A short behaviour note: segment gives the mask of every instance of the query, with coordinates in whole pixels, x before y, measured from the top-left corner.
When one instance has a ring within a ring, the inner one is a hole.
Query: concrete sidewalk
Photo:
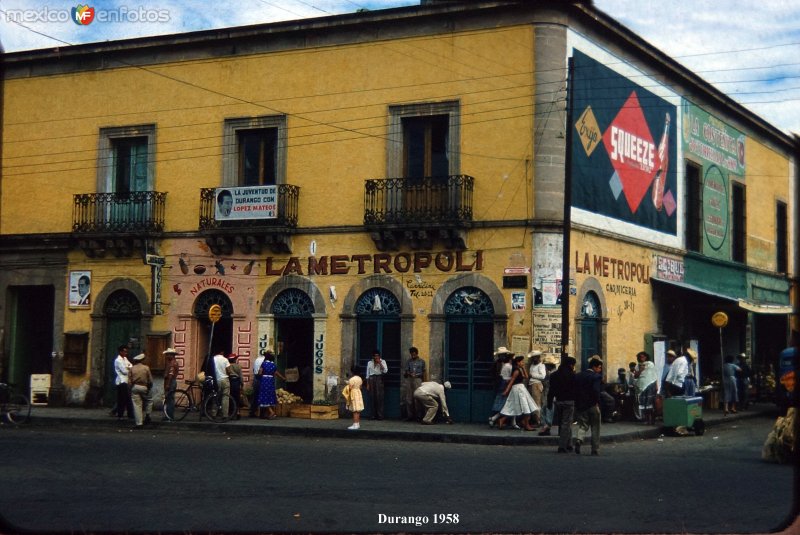
[[[145,428],[150,431],[176,431],[181,430],[197,432],[252,433],[286,436],[330,437],[408,441],[426,441],[494,445],[544,445],[557,447],[557,427],[552,430],[553,436],[539,436],[537,432],[531,432],[512,429],[497,430],[485,424],[464,423],[427,425],[396,420],[375,421],[362,417],[361,429],[357,431],[347,430],[352,420],[344,418],[333,420],[314,420],[288,417],[271,420],[243,417],[239,420],[218,424],[200,418],[194,412],[179,422],[162,421],[162,412],[154,411],[153,422]],[[33,405],[29,425],[39,427],[65,426],[114,428],[129,431],[133,422],[127,419],[121,420],[109,415],[109,408],[90,409],[69,407],[59,408]],[[603,423],[601,429],[601,442],[612,442],[658,438],[665,432],[659,420],[654,427],[636,422],[623,421],[612,423]],[[724,416],[721,410],[704,409],[702,417],[707,429],[725,423],[757,417],[774,419],[779,413],[773,404],[764,402],[753,405],[746,411]]]

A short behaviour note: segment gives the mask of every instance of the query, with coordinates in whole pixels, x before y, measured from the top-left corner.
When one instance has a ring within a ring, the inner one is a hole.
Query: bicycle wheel
[[[23,395],[12,395],[6,406],[6,412],[5,416],[9,423],[14,424],[22,424],[28,421],[31,408],[28,399]]]
[[[180,421],[184,419],[192,409],[191,401],[188,392],[185,390],[176,390],[175,395],[175,403],[174,412],[172,420],[175,421]],[[164,414],[168,419],[166,404],[164,406]]]
[[[238,412],[238,407],[235,400],[229,395],[225,394],[224,398],[227,398],[228,409],[227,413],[224,412],[222,407],[223,403],[223,396],[219,394],[214,394],[206,398],[203,408],[205,416],[212,421],[220,423],[225,422],[232,418]]]

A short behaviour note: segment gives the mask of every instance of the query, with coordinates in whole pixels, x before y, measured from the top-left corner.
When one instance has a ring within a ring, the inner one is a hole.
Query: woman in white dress
[[[523,429],[531,432],[537,428],[529,423],[532,415],[540,409],[526,387],[528,376],[523,363],[525,356],[515,356],[513,363],[513,371],[508,384],[505,389],[504,394],[508,396],[504,405],[500,412],[501,416],[498,422],[498,429],[502,429],[508,418],[513,417],[520,416]]]

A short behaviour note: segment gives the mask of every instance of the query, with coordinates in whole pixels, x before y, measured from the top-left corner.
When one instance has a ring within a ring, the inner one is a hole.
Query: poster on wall
[[[597,214],[613,218],[673,236],[677,236],[678,201],[676,162],[677,154],[676,139],[677,107],[671,103],[597,61],[576,48],[573,52],[573,111],[572,172],[572,206]]]
[[[277,218],[278,207],[277,202],[277,186],[254,186],[252,187],[239,187],[217,188],[215,192],[215,220],[269,219]]]
[[[91,271],[70,271],[69,275],[68,298],[68,306],[76,308],[89,308],[91,304]]]
[[[534,250],[533,291],[535,306],[551,306],[556,305],[561,291],[557,286],[556,281],[562,279],[563,251],[563,235],[551,233],[535,233],[533,242]]]
[[[512,292],[511,297],[512,311],[522,311],[526,310],[526,296],[525,292]]]

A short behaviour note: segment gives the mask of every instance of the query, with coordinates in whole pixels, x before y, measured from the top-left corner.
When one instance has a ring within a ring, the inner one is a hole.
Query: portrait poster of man
[[[89,308],[91,304],[91,271],[71,271],[69,277],[68,303],[70,307]]]

